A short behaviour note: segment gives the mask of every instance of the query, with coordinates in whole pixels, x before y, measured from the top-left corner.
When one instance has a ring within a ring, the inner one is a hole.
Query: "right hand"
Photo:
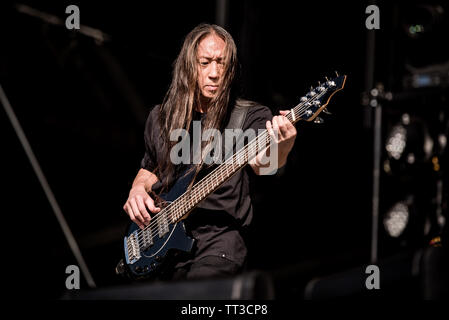
[[[146,191],[144,187],[136,186],[131,189],[127,200],[123,208],[129,216],[132,221],[138,225],[140,229],[144,229],[145,226],[149,224],[151,218],[150,214],[147,209],[152,213],[157,213],[162,209],[155,206],[154,201]]]

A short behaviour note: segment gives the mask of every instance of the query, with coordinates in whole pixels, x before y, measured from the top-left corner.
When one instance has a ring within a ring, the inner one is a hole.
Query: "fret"
[[[201,189],[197,189],[197,188],[194,190],[192,190],[192,193],[194,193],[194,200],[195,202],[200,201],[200,198],[201,200],[203,196],[206,191],[207,190]]]
[[[219,174],[220,178],[221,176],[221,178],[223,182],[226,178],[226,174],[224,170],[220,169],[218,170]]]
[[[218,184],[219,184],[218,175],[213,175],[212,177],[211,175],[212,183],[212,189],[215,189]],[[219,169],[218,172],[220,171]]]
[[[226,180],[229,176],[229,166],[228,164],[224,164],[222,168],[220,169],[223,173],[224,179]]]
[[[167,214],[168,217],[171,217],[171,223],[175,223],[176,222],[176,218],[177,216],[173,210],[173,209],[174,208],[170,207],[166,210],[168,211]]]

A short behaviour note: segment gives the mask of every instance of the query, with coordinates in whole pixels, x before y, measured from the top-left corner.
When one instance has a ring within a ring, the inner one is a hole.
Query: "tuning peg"
[[[330,115],[331,115],[333,114],[326,109],[328,108],[324,108],[322,111],[327,114]]]
[[[321,92],[325,90],[326,89],[322,86],[320,81],[318,81],[318,85],[317,90],[319,92]]]
[[[317,117],[314,119],[314,123],[318,123],[319,124],[324,123],[324,121],[321,117]]]

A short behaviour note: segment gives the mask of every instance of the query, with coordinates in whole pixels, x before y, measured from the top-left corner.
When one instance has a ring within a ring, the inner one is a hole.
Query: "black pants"
[[[191,264],[178,268],[174,268],[165,273],[162,280],[187,280],[211,278],[217,278],[231,276],[235,275],[242,271],[243,267],[232,261],[219,256],[206,256]]]

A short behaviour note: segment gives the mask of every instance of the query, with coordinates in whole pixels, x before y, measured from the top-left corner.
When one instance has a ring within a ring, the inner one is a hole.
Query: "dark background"
[[[301,97],[326,76],[333,77],[335,71],[348,76],[345,89],[335,95],[328,108],[333,115],[324,117],[324,124],[298,122],[298,136],[286,168],[274,177],[258,177],[254,186],[256,211],[251,235],[249,263],[250,270],[264,270],[275,277],[279,297],[293,294],[301,297],[303,285],[312,278],[370,264],[373,149],[372,108],[362,105],[363,94],[366,90],[367,34],[376,33],[374,80],[394,92],[406,92],[402,80],[407,73],[406,63],[418,67],[445,62],[449,56],[442,35],[447,32],[449,8],[444,6],[445,18],[431,34],[419,39],[410,39],[402,27],[414,3],[380,2],[380,29],[368,31],[365,26],[367,1],[353,2],[228,1],[225,24],[237,43],[242,70],[241,76],[245,97],[268,105],[275,112],[295,106]],[[121,257],[122,240],[129,219],[122,208],[143,155],[143,125],[150,108],[162,100],[171,78],[171,66],[187,33],[200,22],[217,23],[219,12],[215,1],[116,2],[98,1],[25,1],[2,4],[0,20],[0,82],[27,136],[98,287],[106,287],[123,283],[114,273],[115,265]],[[5,112],[0,111],[0,122],[2,142],[1,170],[4,227],[10,231],[5,242],[6,266],[19,295],[29,288],[46,298],[59,298],[65,288],[65,267],[76,263],[49,204]],[[423,220],[435,212],[435,186],[445,166],[442,161],[439,173],[434,170],[428,156],[408,171],[381,177],[380,215],[410,191],[421,196],[416,232],[403,239],[391,239],[386,236],[380,220],[379,258],[386,258],[404,250],[421,248],[442,230],[433,222],[431,231],[423,232]],[[384,103],[383,137],[404,111],[416,114],[430,127],[432,139],[442,132],[447,138],[447,83],[436,88],[437,93],[418,93],[418,98],[395,103]],[[17,11],[19,2],[66,20],[65,8],[71,3],[79,6],[81,24],[99,29],[111,37],[102,44],[86,36]],[[431,150],[444,158],[444,150]],[[419,290],[407,294],[420,297]]]

